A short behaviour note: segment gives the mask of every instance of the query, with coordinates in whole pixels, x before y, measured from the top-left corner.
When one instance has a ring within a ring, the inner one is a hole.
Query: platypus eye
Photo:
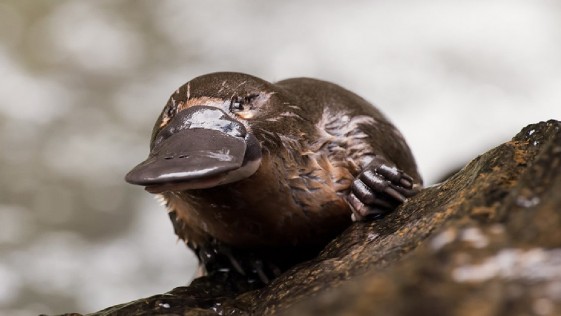
[[[234,113],[243,112],[249,111],[253,109],[253,101],[260,95],[256,94],[252,94],[245,97],[234,96],[231,100],[230,103],[230,111]]]
[[[232,99],[230,105],[230,110],[233,112],[237,112],[244,111],[245,109],[244,103],[241,100],[237,99]]]

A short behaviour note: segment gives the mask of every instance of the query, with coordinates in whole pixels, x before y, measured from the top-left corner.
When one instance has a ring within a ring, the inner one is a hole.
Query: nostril
[[[187,155],[182,155],[178,156],[178,158],[186,158],[189,156]]]
[[[174,158],[173,156],[168,156],[163,158],[166,160],[170,160]]]

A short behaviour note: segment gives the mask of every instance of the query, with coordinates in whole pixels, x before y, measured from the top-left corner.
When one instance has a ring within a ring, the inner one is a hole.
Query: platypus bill
[[[357,95],[334,84],[309,78],[296,78],[273,83],[245,74],[223,72],[200,76],[183,85],[169,99],[154,127],[151,139],[149,157],[129,172],[125,179],[130,183],[145,186],[147,191],[161,196],[166,204],[177,235],[195,251],[207,273],[229,270],[266,282],[296,263],[313,257],[331,240],[355,220],[378,217],[394,209],[407,198],[415,194],[422,184],[413,156],[399,131],[372,105]]]

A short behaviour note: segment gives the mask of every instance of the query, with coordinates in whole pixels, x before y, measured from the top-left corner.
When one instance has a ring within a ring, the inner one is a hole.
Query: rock
[[[332,291],[304,301],[286,314],[316,315],[321,313],[359,315],[561,315],[561,123],[556,121],[527,126],[512,140],[476,158],[461,171],[444,183],[427,189],[393,214],[371,230],[379,235],[372,245],[365,245],[366,251],[375,254],[369,263],[371,274]]]
[[[194,280],[190,286],[177,288],[167,293],[108,308],[91,315],[237,315],[252,314],[319,315],[323,314],[374,315],[561,315],[561,122],[551,120],[527,126],[509,142],[505,143],[476,158],[445,182],[425,189],[383,219],[367,223],[356,223],[328,245],[317,258],[294,267],[263,288],[257,290],[242,280],[226,274],[218,274]]]

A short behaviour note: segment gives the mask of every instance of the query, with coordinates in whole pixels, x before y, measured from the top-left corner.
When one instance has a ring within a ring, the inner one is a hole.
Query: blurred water
[[[405,134],[428,184],[450,169],[514,135],[524,124],[561,117],[561,4],[556,1],[391,1],[287,1],[277,2],[216,0],[212,1],[133,0],[75,1],[0,1],[0,151],[0,314],[21,315],[75,311],[89,312],[188,283],[195,271],[195,259],[175,237],[163,208],[139,188],[124,184],[123,175],[147,154],[150,129],[170,93],[192,77],[214,71],[242,71],[272,80],[305,75],[336,82],[376,103]]]

